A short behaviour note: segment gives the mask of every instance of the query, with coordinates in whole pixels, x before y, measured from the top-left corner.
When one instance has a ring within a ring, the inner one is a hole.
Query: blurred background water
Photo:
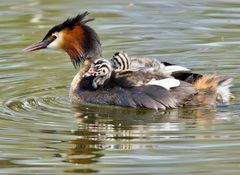
[[[81,1],[77,0],[68,1],[38,0],[17,0],[5,1],[1,0],[0,7],[0,110],[0,174],[103,174],[131,174],[142,175],[146,174],[189,175],[197,174],[236,175],[240,174],[240,108],[238,95],[240,91],[240,0],[204,0],[200,1],[188,0],[147,0],[124,0],[120,1],[100,0]],[[43,51],[32,53],[23,53],[22,49],[36,41],[40,40],[53,25],[60,23],[68,17],[88,10],[95,21],[88,23],[99,33],[102,42],[104,56],[109,58],[116,51],[123,50],[132,55],[154,56],[170,62],[182,65],[201,73],[217,73],[234,77],[234,86],[232,90],[237,98],[231,105],[214,108],[202,107],[162,111],[138,110],[125,108],[84,105],[77,109],[72,109],[68,95],[69,85],[76,72],[66,54],[61,52]]]

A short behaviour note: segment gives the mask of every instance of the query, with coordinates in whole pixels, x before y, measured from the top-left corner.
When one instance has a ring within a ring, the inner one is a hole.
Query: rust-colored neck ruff
[[[89,59],[92,61],[96,59],[97,58],[101,57],[101,45],[98,36],[95,31],[88,26],[83,24],[79,25],[77,25],[72,28],[67,28],[62,31],[63,40],[62,47],[68,54],[69,55],[74,66],[80,66],[81,63],[83,63],[84,59]]]
[[[66,28],[66,29],[62,31],[63,39],[64,43],[62,44],[62,48],[67,52],[71,59],[72,60],[79,58],[84,57],[84,42],[85,38],[84,36],[84,32],[82,28],[83,27],[77,26],[72,29]]]

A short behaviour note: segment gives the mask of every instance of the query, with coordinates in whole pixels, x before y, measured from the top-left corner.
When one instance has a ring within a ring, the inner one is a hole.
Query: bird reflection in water
[[[128,108],[115,107],[91,105],[82,105],[77,107],[73,107],[73,112],[78,123],[78,129],[72,133],[79,138],[66,141],[69,144],[74,146],[60,156],[64,157],[64,161],[75,164],[88,165],[87,167],[91,167],[91,164],[99,163],[100,159],[105,156],[107,150],[127,150],[150,149],[158,149],[162,142],[173,140],[177,138],[189,138],[189,134],[180,134],[188,127],[204,127],[204,122],[209,126],[213,122],[216,113],[215,110],[203,108],[199,109],[181,109],[163,111],[147,110],[139,110]],[[90,173],[97,172],[94,168],[68,170],[68,172]],[[206,136],[202,135],[192,135],[191,138],[195,139],[201,137],[211,137],[210,135]]]

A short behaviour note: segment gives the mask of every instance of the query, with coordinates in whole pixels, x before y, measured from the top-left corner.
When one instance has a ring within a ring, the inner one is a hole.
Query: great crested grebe
[[[91,83],[94,77],[84,77],[93,62],[101,57],[101,45],[97,33],[90,27],[85,24],[93,19],[84,20],[88,13],[88,11],[73,18],[69,18],[62,23],[53,27],[40,42],[35,43],[24,49],[26,51],[33,51],[48,48],[59,48],[67,52],[75,68],[80,65],[80,70],[74,78],[71,84],[70,93],[70,97],[73,105],[84,103],[103,104],[107,105],[126,106],[138,108],[148,108],[159,109],[174,108],[185,105],[205,105],[228,104],[231,98],[231,94],[229,89],[231,85],[232,79],[224,76],[212,75],[203,75],[192,73],[189,69],[179,66],[143,57],[131,57],[131,63],[130,68],[137,71],[124,71],[119,73],[109,80],[106,86],[96,89],[92,87]],[[116,56],[123,54],[119,53]]]

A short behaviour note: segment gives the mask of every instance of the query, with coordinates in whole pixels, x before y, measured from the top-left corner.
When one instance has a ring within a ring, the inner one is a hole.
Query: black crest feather
[[[85,19],[86,16],[89,15],[89,12],[85,11],[87,12],[81,13],[83,14],[79,14],[75,17],[71,18],[70,17],[65,21],[62,23],[51,28],[43,39],[44,40],[50,36],[52,35],[52,33],[61,31],[62,30],[65,28],[72,28],[77,25],[81,24],[85,24],[90,21],[95,20],[93,19]]]

